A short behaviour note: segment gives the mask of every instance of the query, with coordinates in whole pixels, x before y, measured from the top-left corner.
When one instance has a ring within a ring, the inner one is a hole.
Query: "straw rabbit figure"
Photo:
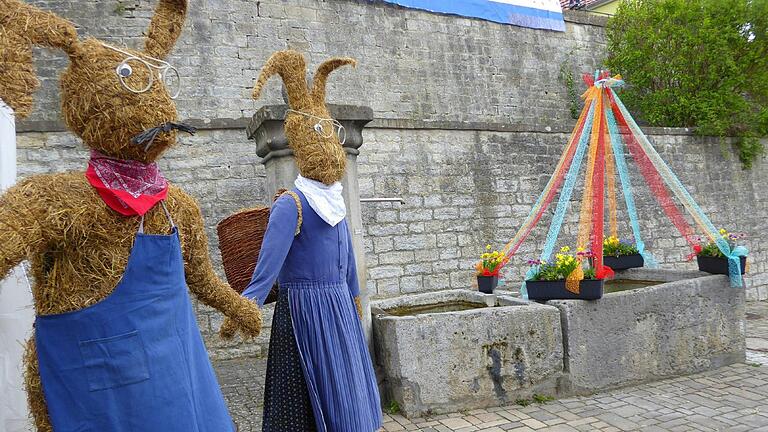
[[[163,83],[157,80],[145,92],[127,91],[115,71],[127,55],[156,60],[165,58],[174,46],[185,21],[187,0],[161,0],[150,23],[143,50],[114,49],[93,38],[80,40],[73,24],[51,13],[42,11],[18,0],[0,0],[0,97],[22,117],[31,111],[33,93],[38,83],[32,61],[32,46],[39,46],[62,49],[71,61],[61,76],[62,113],[67,126],[89,148],[109,157],[150,164],[176,142],[176,130],[157,131],[151,146],[135,145],[131,139],[147,129],[177,121],[175,104]],[[108,207],[81,171],[28,177],[0,196],[0,277],[5,277],[11,269],[25,259],[31,262],[34,304],[37,318],[86,310],[109,298],[123,278],[137,233],[139,217],[125,217]],[[178,187],[170,184],[164,202],[177,226],[186,284],[201,302],[221,311],[249,336],[258,335],[261,328],[261,315],[257,305],[239,296],[215,275],[210,260],[202,216],[197,202]],[[28,400],[38,431],[53,431],[38,368],[38,348],[33,337],[29,341],[25,360]],[[156,205],[145,214],[143,224],[148,235],[168,233],[169,220],[160,205]],[[126,81],[146,82],[152,71],[136,67]]]
[[[322,63],[316,71],[311,88],[306,83],[306,65],[302,54],[289,50],[274,53],[264,66],[253,90],[256,99],[271,76],[280,75],[287,89],[289,108],[286,113],[284,129],[299,172],[294,189],[280,196],[273,205],[256,266],[250,281],[242,295],[263,305],[276,279],[280,285],[272,320],[264,395],[263,430],[280,432],[375,431],[381,426],[382,417],[377,383],[361,322],[360,290],[351,233],[347,221],[341,181],[344,175],[347,155],[342,145],[345,135],[344,127],[331,117],[325,102],[326,81],[330,73],[341,66],[356,64],[351,58],[333,58]],[[236,325],[228,318],[222,326],[222,336],[229,336]]]
[[[346,166],[346,154],[336,134],[319,135],[314,127],[318,118],[331,118],[326,103],[326,85],[328,77],[335,69],[347,65],[356,66],[356,61],[351,58],[332,58],[324,62],[317,68],[312,81],[312,89],[308,87],[306,79],[307,66],[302,54],[293,50],[283,50],[273,54],[263,68],[252,91],[253,99],[259,99],[264,86],[272,75],[279,75],[283,81],[287,92],[289,105],[294,112],[290,112],[286,115],[284,127],[289,146],[294,154],[296,164],[302,176],[329,185],[339,181],[343,178]],[[226,319],[221,330],[222,338],[232,338],[236,331],[236,323]],[[356,295],[355,302],[359,315],[362,319],[363,312],[360,297]],[[315,117],[303,115],[296,112],[302,112]]]

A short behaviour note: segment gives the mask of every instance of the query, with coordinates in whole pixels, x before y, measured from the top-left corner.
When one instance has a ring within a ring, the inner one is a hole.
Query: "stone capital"
[[[266,164],[270,159],[293,155],[284,132],[283,124],[289,105],[268,105],[261,108],[254,114],[247,128],[247,135],[249,139],[256,141],[257,155],[263,159],[262,163]],[[346,133],[346,139],[343,147],[348,154],[355,156],[359,154],[359,148],[363,143],[362,131],[366,124],[373,120],[373,112],[370,107],[347,105],[327,105],[332,117],[344,126]]]

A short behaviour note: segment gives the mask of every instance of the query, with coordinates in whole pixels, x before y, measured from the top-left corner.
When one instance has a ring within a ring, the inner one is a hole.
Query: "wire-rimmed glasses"
[[[313,127],[314,131],[324,138],[330,138],[336,135],[339,140],[340,144],[344,144],[346,140],[346,131],[343,125],[335,119],[324,118],[307,113],[290,109],[286,111],[312,118],[318,122]]]
[[[102,42],[102,46],[127,56],[116,68],[115,71],[122,86],[129,91],[136,94],[147,92],[152,86],[154,82],[156,73],[158,79],[164,84],[169,93],[171,99],[176,99],[180,92],[180,75],[177,69],[166,62],[149,56],[143,55],[144,58],[131,54],[125,51]],[[135,74],[141,70],[147,72],[143,74]]]

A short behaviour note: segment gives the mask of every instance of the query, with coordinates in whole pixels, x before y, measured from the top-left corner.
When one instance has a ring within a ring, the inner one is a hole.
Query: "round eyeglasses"
[[[317,116],[304,112],[291,109],[288,109],[287,112],[302,115],[312,119],[316,121],[312,129],[319,135],[324,138],[332,138],[335,134],[342,146],[346,142],[346,131],[343,125],[335,119],[325,118]]]
[[[163,83],[169,94],[172,99],[176,99],[180,92],[181,82],[181,78],[177,69],[166,62],[149,56],[142,56],[147,58],[146,59],[129,53],[118,48],[102,43],[103,46],[114,51],[118,52],[127,56],[116,68],[115,72],[122,86],[129,91],[136,94],[147,92],[152,86],[156,78]]]

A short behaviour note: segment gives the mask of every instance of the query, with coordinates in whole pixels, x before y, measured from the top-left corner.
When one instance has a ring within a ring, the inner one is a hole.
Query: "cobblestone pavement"
[[[588,397],[570,398],[539,404],[507,406],[410,420],[398,415],[385,414],[384,431],[466,432],[473,431],[499,432],[504,431],[741,431],[768,432],[768,302],[747,303],[747,363],[733,365],[714,371],[599,394]],[[266,361],[261,359],[219,361],[214,365],[232,414],[242,432],[260,431],[263,384]]]

